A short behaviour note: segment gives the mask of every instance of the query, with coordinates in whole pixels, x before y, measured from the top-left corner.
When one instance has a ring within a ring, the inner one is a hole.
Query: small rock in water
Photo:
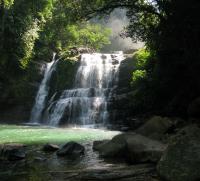
[[[107,56],[106,55],[102,55],[101,58],[103,59],[107,59]]]
[[[112,59],[112,64],[114,65],[119,64],[119,61],[116,59]]]
[[[48,152],[53,152],[59,150],[59,146],[54,144],[49,144],[49,143],[45,145],[44,145],[42,149],[43,151]]]
[[[57,155],[60,156],[70,156],[68,155],[79,156],[84,155],[85,150],[84,146],[81,145],[75,142],[69,142],[67,143],[60,148],[57,152]]]
[[[117,56],[112,54],[111,57],[113,59],[117,57]]]

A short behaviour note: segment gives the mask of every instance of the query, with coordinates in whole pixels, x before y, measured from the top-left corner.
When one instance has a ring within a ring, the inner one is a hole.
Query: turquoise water
[[[110,131],[98,129],[80,128],[56,128],[41,126],[28,126],[8,125],[0,125],[0,144],[3,143],[16,143],[33,144],[52,143],[59,143],[57,144],[64,143],[70,141],[84,142],[88,142],[96,140],[110,139],[117,134],[119,134],[119,132],[115,131]]]
[[[123,164],[116,162],[113,160],[108,162],[103,159],[99,157],[98,153],[92,150],[92,145],[93,141],[97,140],[110,139],[116,135],[120,133],[116,131],[111,131],[98,129],[76,128],[56,128],[36,126],[29,126],[7,125],[0,125],[0,144],[9,143],[22,143],[28,145],[26,149],[27,156],[26,159],[16,162],[0,161],[0,180],[21,181],[25,181],[56,180],[67,180],[59,177],[59,179],[54,175],[50,174],[53,172],[62,173],[63,171],[76,172],[77,170],[98,169],[105,169],[113,167],[118,167]],[[84,156],[78,157],[75,159],[63,157],[57,157],[56,153],[44,153],[42,150],[42,146],[47,143],[55,143],[61,145],[69,141],[75,141],[81,144],[85,147],[86,151]]]

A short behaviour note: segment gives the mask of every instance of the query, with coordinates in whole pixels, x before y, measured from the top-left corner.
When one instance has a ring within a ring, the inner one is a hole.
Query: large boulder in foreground
[[[158,164],[157,168],[158,172],[161,177],[162,178],[168,181],[195,181],[200,180],[200,129],[196,125],[192,125],[181,130],[178,135],[172,139],[168,147],[161,158],[160,162]]]
[[[100,142],[98,143],[97,141],[93,143],[93,148],[98,151],[99,151],[100,156],[106,158],[113,158],[124,157],[126,152],[126,146],[127,146],[125,138],[125,134],[121,134],[116,136],[112,139],[113,140]]]
[[[25,146],[21,144],[2,144],[4,145],[0,145],[0,159],[4,159],[12,161],[15,161],[24,159],[26,156],[25,150]]]
[[[102,140],[98,141],[94,141],[93,144],[93,149],[94,151],[98,151],[101,146],[102,145],[110,141],[111,140]]]
[[[150,139],[162,140],[163,135],[173,126],[173,122],[168,118],[166,117],[154,116],[149,120],[142,126],[135,131],[137,133],[147,137],[152,138]]]
[[[95,149],[99,151],[100,156],[107,158],[119,158],[117,157],[125,158],[131,163],[137,163],[154,162],[158,162],[163,152],[166,148],[166,145],[163,144],[158,141],[152,140],[148,138],[141,135],[139,135],[135,133],[127,133],[125,134],[121,134],[116,136],[111,140],[98,145]]]
[[[80,156],[84,154],[85,150],[84,146],[81,145],[77,143],[72,141],[73,142],[69,142],[64,145],[57,151],[57,155],[60,156]]]
[[[140,135],[136,134],[133,136],[127,136],[126,139],[127,145],[128,155],[127,155],[129,162],[134,163],[142,163],[151,162],[155,163],[159,161],[163,153],[166,148],[166,145],[161,143],[161,142],[147,138],[147,137]]]

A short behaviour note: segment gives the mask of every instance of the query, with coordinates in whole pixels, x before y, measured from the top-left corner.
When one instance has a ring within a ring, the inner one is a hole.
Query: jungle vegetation
[[[140,41],[145,42],[146,49],[139,52],[135,55],[137,60],[137,70],[133,72],[132,87],[134,93],[132,97],[133,107],[133,112],[137,114],[149,113],[156,114],[176,116],[186,116],[187,112],[187,108],[191,101],[199,97],[200,87],[200,48],[199,44],[200,32],[198,13],[200,8],[200,2],[196,0],[191,0],[189,3],[181,0],[64,0],[0,0],[0,81],[1,103],[6,102],[8,105],[8,100],[16,99],[23,100],[25,89],[27,92],[27,84],[33,79],[35,70],[33,64],[36,61],[49,61],[53,51],[61,54],[68,51],[69,48],[75,46],[86,46],[101,50],[104,45],[109,43],[109,30],[101,27],[98,25],[90,24],[88,20],[96,16],[100,18],[108,14],[117,8],[123,8],[127,10],[126,14],[130,21],[121,36],[131,37],[135,41]]]

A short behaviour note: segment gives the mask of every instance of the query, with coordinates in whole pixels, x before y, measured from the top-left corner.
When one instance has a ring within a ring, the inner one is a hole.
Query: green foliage
[[[148,60],[150,57],[151,56],[150,51],[147,51],[149,50],[143,48],[143,49],[138,50],[135,54],[134,57],[135,57],[136,65],[135,64],[136,68],[137,69],[144,69],[146,65]]]
[[[138,50],[134,55],[135,67],[136,70],[133,72],[132,76],[132,80],[131,83],[132,87],[133,87],[137,88],[143,80],[147,79],[147,70],[146,70],[148,62],[151,56],[151,53],[146,49],[142,49]]]
[[[80,17],[76,12],[80,8],[77,3],[72,0],[67,1],[53,0],[1,0],[0,3],[0,60],[0,89],[2,97],[0,103],[8,102],[7,99],[13,99],[9,102],[21,103],[23,101],[29,104],[31,102],[34,95],[35,88],[29,84],[40,80],[39,72],[38,68],[41,61],[47,61],[51,60],[53,51],[54,52],[67,58],[69,49],[74,46],[87,46],[96,49],[100,49],[104,44],[108,44],[109,30],[103,28],[98,25],[92,25],[85,21],[84,17]],[[67,60],[66,67],[67,76],[72,77],[70,74],[74,74],[71,61]],[[61,78],[58,76],[58,82],[62,82]],[[69,86],[70,82],[62,84]]]
[[[53,17],[49,22],[48,22],[44,28],[44,31],[41,32],[39,40],[36,43],[36,53],[37,59],[43,59],[48,56],[53,54],[52,53],[52,52],[56,52],[63,55],[66,52],[72,47],[86,47],[98,50],[102,48],[105,45],[110,43],[109,40],[110,30],[99,25],[94,25],[82,20],[83,21],[73,22],[73,19],[69,19],[68,15],[63,13],[58,13],[56,8],[55,10],[54,8]],[[66,6],[62,7],[58,7],[61,8],[61,12],[65,10],[67,7]]]
[[[2,6],[7,9],[8,9],[13,5],[14,1],[15,0],[1,0],[0,2],[0,6]]]
[[[146,78],[147,75],[146,70],[136,70],[133,72],[132,81],[132,85],[136,84],[137,82],[142,80]]]
[[[38,33],[40,29],[38,23],[37,19],[35,22],[34,22],[30,25],[29,26],[24,34],[23,33],[22,40],[22,45],[24,48],[24,55],[22,59],[20,60],[21,66],[21,67],[25,69],[27,67],[30,60],[32,56],[33,52],[34,44],[35,44],[35,40],[39,38],[39,34]]]
[[[109,37],[111,33],[110,29],[104,28],[100,25],[94,25],[87,23],[83,25],[74,25],[68,26],[66,30],[68,34],[67,36],[68,36],[71,42],[70,41],[70,46],[81,46],[90,48],[98,50],[102,48],[105,45],[110,43],[109,38]]]

